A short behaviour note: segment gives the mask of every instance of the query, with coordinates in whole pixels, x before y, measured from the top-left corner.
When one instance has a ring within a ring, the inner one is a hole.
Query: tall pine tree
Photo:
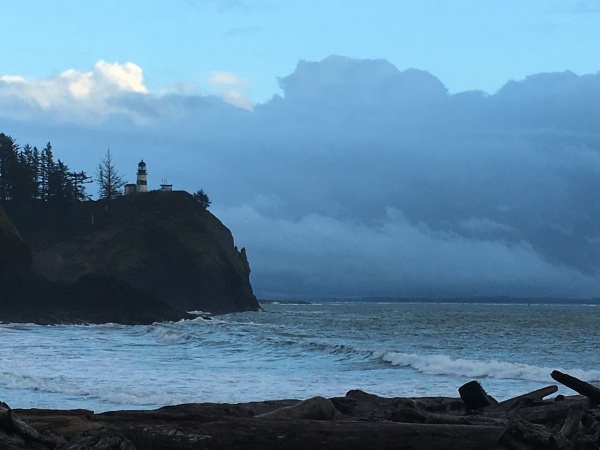
[[[49,188],[51,174],[54,169],[55,163],[53,157],[53,151],[52,146],[49,141],[46,146],[41,153],[39,170],[40,172],[40,196],[43,200],[47,200],[50,196]]]
[[[103,158],[102,158],[97,170],[97,181],[99,185],[99,199],[113,199],[123,195],[122,189],[125,184],[122,178],[118,173],[115,167],[113,158],[109,148]]]

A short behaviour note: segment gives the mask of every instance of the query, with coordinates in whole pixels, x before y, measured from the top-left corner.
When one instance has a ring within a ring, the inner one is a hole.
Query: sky
[[[217,92],[219,88],[210,80],[214,72],[231,73],[245,82],[241,89],[252,102],[263,102],[279,91],[276,79],[292,72],[299,59],[318,61],[332,55],[374,59],[385,58],[400,69],[417,68],[429,71],[441,79],[452,93],[478,88],[492,94],[507,81],[540,72],[570,70],[580,74],[595,72],[600,30],[598,24],[599,0],[488,0],[477,2],[470,0],[325,0],[172,0],[165,2],[103,0],[5,1],[0,3],[0,16],[7,25],[0,32],[3,53],[0,74],[42,78],[68,70],[89,71],[97,61],[133,62],[144,70],[145,85],[153,92],[188,89],[204,94]]]
[[[8,0],[0,4],[2,50],[0,65],[0,131],[12,135],[19,144],[42,147],[51,140],[56,154],[72,168],[93,174],[102,155],[110,148],[121,174],[131,182],[139,159],[147,161],[151,189],[164,180],[190,192],[203,188],[212,199],[211,211],[231,229],[238,246],[247,248],[255,293],[260,297],[448,297],[465,296],[600,297],[600,100],[600,0],[547,1],[366,1],[173,0],[166,2],[71,0],[17,2]]]

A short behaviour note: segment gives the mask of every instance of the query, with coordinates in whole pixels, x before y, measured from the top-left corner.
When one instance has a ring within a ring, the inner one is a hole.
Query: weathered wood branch
[[[556,385],[551,385],[546,387],[523,394],[503,401],[497,404],[490,407],[495,410],[501,410],[505,411],[508,410],[517,404],[523,401],[530,400],[541,400],[545,397],[554,393],[557,392],[558,388]]]
[[[399,406],[392,414],[392,421],[397,422],[412,423],[435,424],[458,425],[471,425],[494,426],[502,427],[506,425],[507,419],[488,417],[477,414],[472,415],[456,414],[449,414],[433,413],[417,408],[413,408],[405,406]]]
[[[571,407],[568,412],[562,427],[559,433],[566,439],[572,439],[579,430],[584,411],[586,408],[582,404],[575,406]]]
[[[570,445],[562,436],[556,436],[544,426],[530,423],[519,416],[511,418],[497,441],[510,450],[567,450]]]
[[[512,409],[509,413],[510,416],[518,416],[532,423],[548,425],[558,424],[562,424],[572,408],[582,408],[587,404],[587,400],[579,400],[581,401],[558,402],[549,401],[539,404]]]
[[[551,374],[552,378],[558,382],[589,398],[595,404],[600,404],[600,389],[590,384],[570,375],[554,370]]]

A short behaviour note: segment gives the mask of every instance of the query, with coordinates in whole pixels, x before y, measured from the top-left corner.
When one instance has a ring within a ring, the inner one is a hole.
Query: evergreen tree
[[[70,179],[68,166],[67,166],[59,159],[55,165],[54,163],[48,177],[48,181],[47,196],[48,200],[75,200],[75,190]]]
[[[18,183],[17,179],[19,170],[18,146],[13,138],[3,133],[0,133],[0,201],[10,200],[14,194],[13,189],[14,185]]]
[[[91,199],[86,193],[86,189],[85,185],[93,182],[92,178],[84,171],[78,172],[69,172],[68,174],[69,178],[74,190],[74,197],[76,200],[83,201]]]
[[[35,167],[35,190],[34,199],[42,199],[41,188],[41,155],[37,147],[34,145],[32,153],[32,162]]]
[[[40,154],[36,146],[32,148],[28,143],[21,151],[14,138],[0,132],[0,201],[8,201],[59,200],[74,201],[88,199],[85,190],[85,184],[91,183],[91,179],[84,171],[78,172],[71,172],[66,164],[60,160],[54,161],[52,146],[49,141]]]
[[[32,148],[28,143],[22,150],[19,155],[20,173],[20,178],[19,183],[21,191],[19,195],[15,193],[15,198],[19,197],[25,200],[33,200],[39,198],[39,186],[38,182],[39,170],[39,153],[36,148]]]
[[[39,170],[40,172],[40,196],[43,200],[47,200],[49,197],[49,180],[55,164],[53,157],[53,151],[52,146],[49,141],[46,146],[41,153]]]
[[[10,200],[27,201],[32,199],[32,192],[34,180],[30,176],[30,172],[31,168],[28,166],[27,155],[24,150],[17,153],[16,163],[13,166],[11,170],[12,174],[10,178],[11,182],[10,193]]]
[[[208,196],[203,190],[204,189],[200,189],[200,190],[193,194],[193,196],[200,204],[202,208],[206,210],[210,206],[211,202]]]
[[[97,170],[97,181],[99,185],[99,199],[113,199],[123,195],[122,188],[124,187],[125,183],[122,178],[118,173],[115,167],[113,159],[109,148],[103,158],[102,158]]]

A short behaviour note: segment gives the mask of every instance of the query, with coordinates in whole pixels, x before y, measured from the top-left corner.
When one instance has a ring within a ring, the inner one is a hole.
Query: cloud
[[[141,156],[149,165],[151,187],[165,177],[179,189],[194,191],[202,188],[211,196],[213,210],[233,232],[238,246],[247,248],[257,295],[364,296],[457,296],[490,295],[596,297],[600,287],[600,117],[600,74],[577,75],[571,72],[533,75],[525,79],[510,81],[494,95],[472,92],[450,94],[435,75],[416,69],[400,70],[385,60],[362,60],[333,56],[319,62],[300,61],[294,72],[280,79],[282,93],[264,104],[252,105],[243,94],[244,79],[230,72],[213,72],[208,80],[217,95],[200,95],[185,88],[159,95],[145,92],[141,70],[123,65],[105,65],[88,72],[69,72],[42,80],[25,80],[17,76],[0,78],[0,111],[6,131],[22,143],[41,144],[52,140],[57,154],[75,170],[93,170],[97,162],[90,155],[101,155],[108,146],[132,174]]]
[[[210,74],[209,83],[217,87],[218,93],[217,95],[227,103],[237,107],[252,111],[254,106],[250,99],[238,88],[240,88],[248,84],[248,81],[235,74],[228,72],[215,71]]]
[[[67,120],[94,120],[114,114],[125,113],[129,112],[116,107],[111,100],[115,97],[134,94],[147,94],[148,90],[144,85],[142,71],[140,67],[132,63],[108,63],[104,61],[98,61],[92,71],[86,72],[79,72],[71,69],[63,72],[56,76],[42,79],[28,80],[21,77],[8,75],[0,78],[0,101],[8,105],[4,110],[5,114],[24,118],[36,113],[36,107],[39,108],[38,113],[47,113],[60,116]]]
[[[22,83],[26,83],[26,79],[20,76],[17,76],[5,75],[1,77],[0,76],[0,81],[3,81],[7,83],[13,83],[17,84]]]
[[[199,98],[197,86],[189,83],[181,83],[166,87],[158,94],[151,94],[145,85],[142,69],[134,63],[109,63],[105,61],[98,61],[92,71],[82,72],[70,69],[51,77],[29,80],[19,76],[7,75],[0,77],[0,103],[4,106],[0,111],[0,117],[43,120],[55,122],[97,124],[116,116],[129,122],[145,124],[187,116],[191,113],[189,106],[210,103],[214,103],[210,96]],[[240,89],[248,82],[232,73],[222,72],[212,72],[209,82],[218,88],[216,94],[222,101],[241,109],[252,110],[253,104]],[[175,96],[184,96],[189,100],[183,101]]]
[[[99,61],[95,66],[95,70],[91,75],[97,75],[98,80],[104,80],[106,85],[113,86],[117,86],[119,90],[127,92],[145,93],[149,92],[143,84],[143,80],[142,69],[138,66],[132,63],[128,62],[124,64],[114,63],[111,64],[104,61]]]
[[[539,256],[527,242],[512,243],[482,239],[469,239],[454,233],[435,230],[425,224],[411,223],[399,210],[389,209],[386,220],[375,227],[351,221],[332,218],[313,213],[296,220],[277,219],[261,214],[251,207],[245,205],[234,208],[219,208],[217,213],[225,223],[237,223],[236,239],[253,242],[252,256],[257,263],[253,265],[255,283],[279,294],[283,292],[290,296],[344,296],[351,297],[374,296],[457,297],[468,293],[472,296],[572,296],[575,284],[579,294],[594,296],[600,287],[600,281],[571,268],[553,265]]]
[[[218,94],[225,102],[237,107],[245,109],[249,111],[253,111],[253,103],[241,92],[237,90],[231,89],[226,90],[222,91]]]
[[[210,74],[209,80],[210,83],[216,85],[232,85],[239,86],[247,84],[247,81],[243,79],[235,74],[228,72],[223,72],[215,71]]]

